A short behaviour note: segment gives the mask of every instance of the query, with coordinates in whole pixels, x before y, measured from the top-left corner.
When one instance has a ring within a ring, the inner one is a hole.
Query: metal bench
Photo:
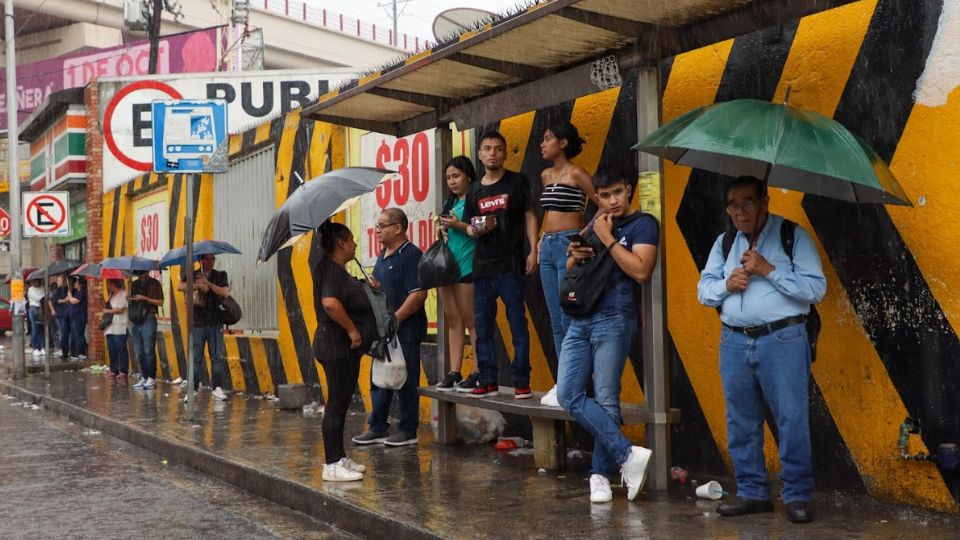
[[[454,405],[458,404],[529,417],[532,425],[535,463],[537,467],[552,470],[560,470],[565,467],[566,451],[564,436],[564,422],[574,420],[563,408],[546,406],[539,403],[544,392],[533,392],[533,397],[525,400],[515,400],[513,388],[501,386],[497,396],[478,399],[463,393],[449,392],[439,392],[432,386],[419,387],[419,394],[438,401],[441,443],[456,444],[455,411]],[[648,412],[644,405],[622,403],[621,410],[624,424],[678,423],[680,419],[680,410],[675,408],[668,413],[660,414],[666,418],[658,418],[657,414]]]

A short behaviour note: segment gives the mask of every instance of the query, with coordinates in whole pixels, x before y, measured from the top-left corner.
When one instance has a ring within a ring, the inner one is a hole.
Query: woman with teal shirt
[[[444,176],[451,195],[445,203],[440,216],[441,230],[459,266],[460,272],[460,282],[439,288],[445,321],[447,325],[451,365],[451,370],[437,387],[438,391],[453,391],[464,382],[461,373],[466,330],[468,331],[473,351],[476,347],[474,316],[472,272],[475,240],[467,235],[466,230],[468,224],[461,221],[467,192],[475,177],[475,170],[473,164],[467,157],[459,156],[449,160],[444,169]],[[476,386],[475,377],[472,386]]]

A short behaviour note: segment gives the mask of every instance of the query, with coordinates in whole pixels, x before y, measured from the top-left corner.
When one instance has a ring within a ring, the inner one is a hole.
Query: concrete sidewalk
[[[358,448],[347,442],[349,455],[369,468],[365,480],[355,483],[324,483],[320,477],[324,457],[320,428],[321,414],[280,411],[272,401],[237,395],[224,402],[213,401],[208,391],[200,393],[196,422],[188,422],[180,388],[163,383],[154,391],[140,391],[90,372],[58,372],[48,380],[36,375],[25,379],[0,381],[0,391],[21,400],[29,400],[92,428],[153,451],[159,459],[187,466],[366,538],[556,538],[559,533],[565,538],[815,538],[838,537],[900,538],[921,535],[927,538],[956,538],[960,518],[838,494],[821,494],[817,501],[817,520],[809,525],[790,524],[779,504],[776,513],[732,519],[721,518],[713,511],[717,503],[694,499],[692,487],[676,484],[669,493],[642,493],[634,503],[627,502],[623,488],[614,487],[614,503],[594,506],[588,500],[587,462],[573,459],[566,474],[539,474],[530,455],[497,453],[491,445],[444,447],[434,443],[431,428],[421,428],[419,446],[400,448]],[[364,415],[358,411],[349,415],[347,438],[363,429]]]

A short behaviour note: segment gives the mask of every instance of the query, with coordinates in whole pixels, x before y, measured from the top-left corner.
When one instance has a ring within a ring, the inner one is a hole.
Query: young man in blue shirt
[[[812,305],[821,301],[827,290],[819,256],[807,232],[798,226],[794,229],[792,255],[785,252],[781,232],[785,219],[769,213],[766,183],[751,177],[741,177],[728,182],[725,192],[725,208],[736,230],[728,253],[724,253],[724,233],[716,239],[698,285],[698,299],[703,305],[719,308],[723,326],[720,344],[720,371],[726,400],[728,445],[737,480],[737,497],[734,502],[721,504],[716,511],[726,517],[773,511],[764,457],[764,406],[768,405],[776,423],[781,465],[782,495],[790,521],[812,522],[813,511],[810,503],[814,486],[809,424],[808,394],[811,354],[805,323]]]
[[[371,397],[373,408],[369,420],[370,430],[353,438],[354,443],[364,445],[383,443],[388,446],[403,446],[416,444],[419,421],[419,395],[417,390],[420,380],[420,358],[421,344],[427,333],[427,320],[424,308],[426,292],[419,287],[418,266],[422,253],[419,248],[407,240],[408,218],[400,208],[387,208],[379,215],[376,227],[378,238],[384,247],[375,264],[371,286],[380,288],[384,293],[399,322],[398,339],[404,358],[407,370],[407,379],[398,393],[399,409],[399,425],[395,434],[388,437],[388,412],[395,391],[378,387],[371,382]]]
[[[598,217],[585,229],[584,236],[593,233],[615,262],[601,295],[591,313],[585,316],[573,316],[562,345],[558,371],[558,401],[595,439],[590,482],[591,502],[604,503],[613,500],[608,475],[616,466],[620,468],[629,500],[633,500],[643,486],[651,454],[649,449],[634,445],[621,433],[620,386],[623,371],[638,318],[639,284],[649,282],[656,263],[660,229],[656,219],[631,207],[632,183],[624,173],[597,173],[593,180],[598,200]],[[597,255],[591,247],[573,241],[568,248],[567,272]],[[597,398],[588,398],[586,390],[592,383]]]

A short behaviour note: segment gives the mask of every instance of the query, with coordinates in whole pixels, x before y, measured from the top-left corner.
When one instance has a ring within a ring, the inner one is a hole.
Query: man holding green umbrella
[[[725,191],[725,208],[736,231],[722,234],[716,239],[698,285],[698,300],[704,305],[718,308],[723,327],[720,344],[720,371],[726,400],[728,445],[737,480],[737,497],[734,502],[721,504],[716,511],[727,517],[773,511],[763,451],[765,406],[769,406],[777,428],[783,487],[782,495],[791,522],[810,522],[813,518],[811,502],[814,486],[809,423],[808,389],[812,357],[805,324],[812,305],[822,301],[826,291],[826,283],[818,253],[806,231],[768,211],[769,199],[764,181],[745,176],[728,181]]]

